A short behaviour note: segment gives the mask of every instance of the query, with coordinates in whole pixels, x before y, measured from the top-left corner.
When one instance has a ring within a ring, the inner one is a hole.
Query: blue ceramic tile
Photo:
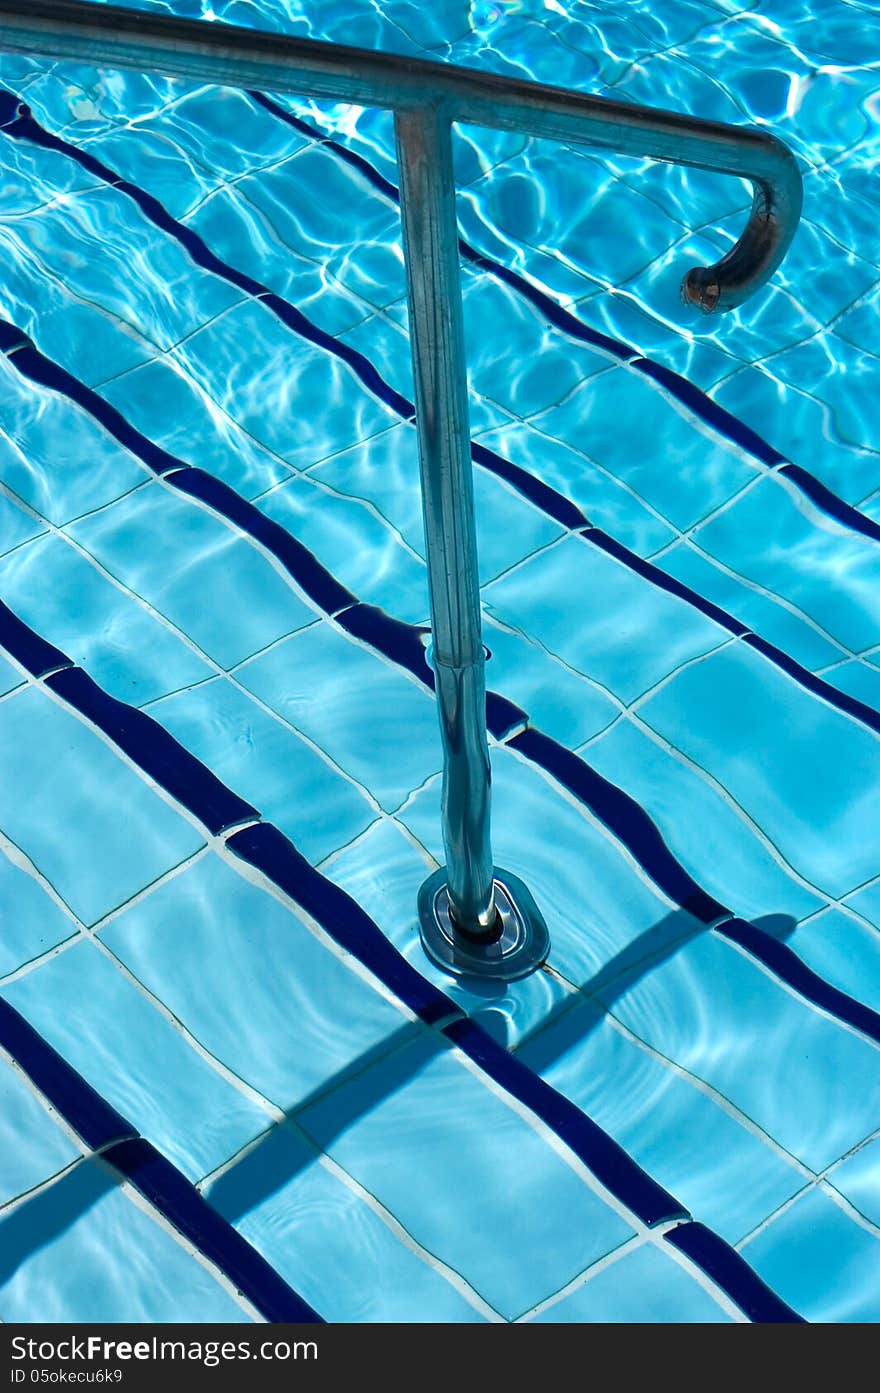
[[[0,494],[0,544],[3,554],[46,531],[45,525],[33,517],[20,506],[4,494]]]
[[[541,646],[488,620],[483,624],[483,640],[489,654],[486,670],[487,687],[512,699],[528,713],[532,723],[570,747],[576,747],[606,727],[618,714],[618,707],[600,691],[557,662]]]
[[[608,366],[608,359],[593,349],[565,337],[548,324],[546,317],[513,289],[483,272],[467,277],[463,302],[465,337],[471,390],[495,401],[516,417],[526,418],[560,401],[577,385]],[[499,355],[499,344],[504,344],[504,352]]]
[[[385,809],[392,812],[412,791],[440,768],[439,732],[433,696],[390,664],[323,624],[276,646],[268,653],[249,662],[237,674],[241,683],[304,733],[371,792]]]
[[[7,660],[0,655],[0,697],[22,685],[25,680],[24,675]]]
[[[363,387],[350,368],[339,359],[313,346],[276,318],[261,300],[236,306],[173,349],[175,359],[244,430],[295,468],[306,468],[339,449],[377,433],[399,419]]]
[[[535,1028],[567,995],[565,989],[550,975],[540,972],[506,985],[485,983],[452,977],[435,967],[422,948],[418,929],[417,906],[418,889],[434,867],[399,828],[387,820],[377,823],[366,836],[331,860],[325,873],[355,899],[417,971],[434,983],[494,1037],[512,1048],[524,1034]]]
[[[369,500],[394,526],[419,556],[424,556],[424,538],[416,436],[412,426],[403,425],[330,459],[314,471],[315,477],[346,494]],[[559,526],[479,465],[474,468],[475,513],[480,577],[483,583],[561,534]],[[402,572],[399,583],[413,588],[406,570],[401,567],[401,559],[395,559],[395,569]],[[526,467],[537,473],[530,460],[525,460]]]
[[[588,748],[584,755],[594,768],[637,800],[656,824],[669,849],[698,883],[725,905],[746,918],[770,914],[785,914],[796,920],[817,910],[823,901],[799,883],[771,853],[726,798],[703,777],[629,721],[622,720]]]
[[[868,403],[871,386],[876,370],[876,360],[847,340],[835,334],[826,334],[793,347],[774,360],[774,371],[787,382],[808,392],[825,407],[830,419],[829,424],[835,435],[844,442],[875,450],[877,442]],[[847,377],[847,390],[839,390],[838,384],[841,376]],[[799,461],[809,468],[809,458]]]
[[[80,409],[55,392],[34,383],[17,372],[10,361],[2,359],[0,367],[4,406],[0,416],[0,466],[5,484],[41,515],[58,524],[117,499],[149,478],[147,469],[108,435]]]
[[[206,1190],[206,1197],[329,1322],[369,1322],[474,1321],[481,1317],[442,1275],[404,1245],[361,1197],[316,1162],[314,1151],[288,1129],[276,1128],[257,1148]]]
[[[880,642],[880,603],[876,599],[880,569],[877,543],[845,528],[816,507],[793,484],[772,478],[763,480],[695,534],[700,546],[725,564],[790,601],[842,643],[857,651]]]
[[[3,218],[11,222],[51,203],[54,197],[76,194],[100,187],[101,179],[59,151],[41,148],[30,142],[10,138],[3,132],[3,160],[6,173],[4,184]],[[11,81],[4,71],[3,82]]]
[[[850,660],[825,673],[826,680],[845,693],[870,706],[880,710],[880,670],[873,663],[863,660]]]
[[[731,1243],[736,1243],[804,1185],[802,1171],[779,1156],[755,1129],[749,1129],[694,1084],[613,1028],[596,1000],[578,1003],[519,1050],[520,1059],[600,1123],[656,1181],[673,1193],[695,1218],[709,1225]],[[638,961],[597,987],[598,1001],[614,1012],[616,999],[634,982],[649,981],[659,959]]]
[[[645,1244],[598,1274],[537,1318],[541,1323],[708,1323],[725,1322],[730,1319],[709,1293],[674,1260],[650,1244]]]
[[[875,1046],[807,1005],[740,952],[711,933],[697,936],[620,996],[616,1013],[634,1033],[720,1091],[777,1141],[815,1171],[825,1168],[874,1128],[880,1088],[880,1053]]]
[[[158,346],[113,313],[88,299],[72,294],[47,267],[31,248],[19,242],[11,244],[0,228],[0,242],[5,243],[4,270],[5,314],[30,336],[47,355],[90,386],[112,373],[126,371],[155,357],[159,351]]]
[[[310,747],[237,688],[220,678],[155,704],[151,714],[231,788],[254,803],[266,819],[278,825],[311,860],[318,861],[362,832],[377,815],[362,793],[335,770]]]
[[[210,677],[211,669],[140,604],[106,579],[79,553],[58,536],[38,538],[0,561],[0,589],[7,604],[27,623],[86,669],[95,680],[118,699],[139,706],[181,686]]]
[[[798,927],[788,940],[789,945],[818,975],[857,999],[880,1011],[880,932],[873,930],[832,906]],[[857,896],[846,902],[858,910]]]
[[[220,174],[208,170],[181,147],[179,139],[184,123],[175,123],[172,116],[163,122],[158,117],[149,123],[139,123],[137,127],[112,128],[83,143],[81,148],[118,174],[158,200],[174,219],[181,219],[194,204],[202,201],[218,182]],[[224,97],[228,90],[221,89]]]
[[[196,268],[187,253],[169,233],[156,227],[125,192],[105,186],[54,207],[49,215],[29,219],[18,234],[64,282],[70,292],[105,309],[162,349],[167,349],[242,298],[243,292],[217,276]],[[130,250],[136,246],[139,250],[134,261]],[[64,248],[63,260],[59,266],[59,249]]]
[[[369,306],[367,315],[361,315],[358,323],[339,335],[342,342],[364,355],[372,364],[381,377],[409,401],[413,402],[412,353],[408,324],[399,324],[395,318],[377,313]]]
[[[831,1184],[871,1222],[880,1227],[880,1139],[875,1139],[859,1150],[833,1170],[829,1178]]]
[[[196,1053],[180,1033],[137,989],[100,949],[85,941],[54,957],[4,988],[4,995],[84,1078],[149,1140],[192,1179],[210,1171],[268,1125],[268,1113],[240,1093]]]
[[[0,939],[0,977],[4,976],[73,935],[77,931],[75,925],[51,899],[35,879],[3,855],[0,859],[0,921],[2,928]]]
[[[627,956],[644,935],[653,945],[656,927],[666,921],[670,913],[668,902],[639,875],[613,838],[559,794],[559,789],[531,766],[502,748],[492,751],[493,795],[493,848],[496,862],[524,879],[547,921],[551,940],[550,963],[578,986],[587,982],[625,951]],[[439,789],[437,780],[402,812],[401,819],[440,861],[443,857],[440,842]],[[683,915],[678,936],[694,932],[698,925]]]
[[[679,598],[660,590],[579,537],[571,537],[486,588],[485,601],[490,613],[530,634],[579,671],[603,684],[623,701],[630,702],[682,664],[719,646],[729,634]],[[571,607],[571,597],[576,597],[576,607]]]
[[[809,694],[758,654],[739,645],[679,674],[640,709],[641,718],[710,772],[741,804],[799,872],[836,898],[877,874],[869,804],[880,753],[876,735]]]
[[[264,113],[245,93],[226,88],[209,87],[192,92],[169,113],[160,112],[151,120],[150,128],[159,131],[194,162],[205,164],[206,146],[215,142],[223,152],[223,172],[228,175],[244,173],[290,155],[305,142],[291,128],[267,119]]]
[[[810,392],[810,378],[798,376],[795,382],[783,381],[776,373],[776,359],[767,367],[759,365],[741,368],[712,389],[712,396],[723,407],[745,421],[761,421],[761,434],[787,457],[806,468],[846,501],[855,503],[876,487],[877,469],[876,455],[872,449],[859,447],[849,438],[842,438],[839,424],[828,405]],[[780,355],[780,364],[787,355]]]
[[[380,306],[399,297],[404,289],[402,260],[393,247],[401,241],[399,211],[372,190],[359,172],[349,169],[331,153],[313,146],[281,165],[242,181],[241,189],[247,200],[265,216],[282,247],[279,256],[287,248],[324,264],[328,272],[350,292]],[[352,241],[351,226],[357,225],[357,238]]]
[[[712,558],[684,543],[679,543],[656,560],[660,568],[733,616],[744,625],[781,649],[798,662],[814,671],[840,657],[840,649],[801,617],[776,601],[772,593],[767,596],[714,564]],[[735,546],[718,559],[742,574],[742,536],[738,533]],[[772,591],[780,592],[776,582],[779,572],[774,570],[752,577]],[[712,531],[712,524],[695,534],[702,548],[705,537],[707,549],[717,556],[708,539]],[[736,510],[736,504],[723,518]]]
[[[244,879],[216,858],[209,856],[115,919],[102,933],[102,940],[216,1057],[278,1105],[288,1110],[329,1085],[339,1075],[392,1043],[397,1032],[407,1028],[407,1018],[315,938],[296,913]],[[284,1041],[284,1048],[266,1047],[272,1041]]]
[[[253,276],[265,287],[291,302],[312,321],[331,334],[341,334],[373,312],[373,306],[351,293],[340,283],[327,277],[323,264],[295,251],[281,240],[270,214],[254,204],[248,195],[254,181],[249,179],[232,187],[220,187],[209,199],[198,205],[185,221],[205,240],[212,252],[237,270]]]
[[[405,1048],[300,1115],[306,1130],[384,1203],[416,1239],[459,1272],[502,1314],[511,1317],[531,1307],[632,1234],[627,1224],[605,1205],[528,1124],[462,1066],[454,1054],[427,1038]],[[456,1224],[449,1223],[451,1202],[455,1206]],[[524,1250],[531,1254],[528,1264],[521,1262]]]
[[[846,903],[869,920],[880,930],[880,880],[875,882],[861,889],[846,898]]]
[[[809,1320],[828,1322],[876,1322],[880,1316],[877,1275],[880,1250],[877,1237],[863,1230],[828,1197],[813,1189],[796,1203],[743,1249],[743,1256],[778,1294]]]
[[[617,479],[597,466],[589,457],[589,442],[579,440],[571,442],[577,449],[525,424],[515,423],[480,434],[480,442],[528,470],[560,494],[576,503],[589,520],[641,555],[648,555],[673,541],[675,531]]]
[[[195,829],[167,806],[95,733],[43,693],[31,689],[0,705],[0,748],[5,775],[0,796],[0,825],[38,867],[79,917],[86,923],[93,923],[193,852],[202,841]]]
[[[155,1220],[127,1199],[112,1177],[100,1164],[89,1160],[0,1221],[0,1272],[0,1312],[4,1321],[32,1321],[38,1311],[41,1322],[240,1322],[249,1318],[197,1259],[185,1251]]]
[[[0,1059],[0,1204],[4,1204],[40,1184],[66,1166],[80,1154],[79,1148],[58,1125],[25,1081],[24,1076]]]
[[[230,667],[279,638],[313,621],[315,613],[251,542],[208,511],[156,484],[98,515],[81,521],[72,530],[77,540],[111,572],[179,627],[222,667]]]
[[[562,404],[542,414],[535,422],[541,431],[581,450],[613,473],[675,527],[687,528],[725,501],[756,474],[756,466],[750,458],[683,412],[660,388],[645,377],[623,367],[589,380]]]
[[[258,503],[259,508],[310,549],[330,572],[363,601],[379,606],[396,617],[411,622],[423,621],[428,611],[427,574],[423,562],[403,546],[392,529],[364,503],[324,489],[305,479],[297,479],[274,490]]]
[[[229,416],[219,411],[213,401],[204,395],[201,383],[181,370],[174,360],[166,356],[118,376],[115,372],[109,382],[101,387],[101,394],[133,426],[184,463],[201,467],[225,481],[249,499],[290,475],[289,468],[237,425]]]

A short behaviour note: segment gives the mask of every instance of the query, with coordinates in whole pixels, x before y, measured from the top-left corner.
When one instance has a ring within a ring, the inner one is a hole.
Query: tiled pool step
[[[541,1121],[633,1218],[636,1225],[652,1230],[658,1225],[683,1220],[687,1232],[676,1241],[684,1251],[750,1319],[775,1321],[799,1319],[721,1239],[704,1235],[704,1226],[694,1224],[680,1204],[660,1187],[592,1119],[500,1047],[452,1001],[414,970],[352,898],[313,868],[278,830],[261,820],[225,838],[227,849],[260,871],[311,915],[344,951],[358,958],[408,1009],[465,1053],[494,1083]],[[120,748],[144,774],[168,787],[168,761],[179,751],[181,767],[190,772],[198,765],[196,789],[189,791],[187,779],[173,778],[174,796],[198,820],[206,814],[217,826],[213,797],[206,809],[203,788],[217,788],[217,780],[147,715],[129,709],[134,725],[123,732],[116,714],[123,706],[96,688],[87,675],[3,607],[0,641],[22,666]],[[120,1151],[121,1165],[152,1200],[160,1191],[154,1173],[169,1165],[145,1143]],[[180,1191],[179,1203],[189,1195],[189,1188]],[[164,753],[157,765],[156,748]]]

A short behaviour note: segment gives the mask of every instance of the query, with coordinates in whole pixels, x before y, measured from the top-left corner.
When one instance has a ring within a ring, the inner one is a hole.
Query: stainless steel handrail
[[[446,865],[423,885],[419,905],[423,944],[431,956],[450,972],[477,972],[506,981],[533,969],[547,953],[547,930],[530,894],[516,877],[493,866],[490,838],[490,776],[485,720],[485,693],[451,135],[456,120],[734,175],[752,182],[753,204],[745,229],[731,251],[713,266],[690,269],[682,281],[682,299],[706,312],[729,310],[744,302],[778,267],[795,231],[803,198],[800,174],[790,149],[768,132],[726,125],[448,65],[204,21],[193,21],[75,0],[0,0],[0,49],[113,68],[128,68],[240,89],[287,92],[394,110],[432,624],[432,651],[444,754],[443,831]]]

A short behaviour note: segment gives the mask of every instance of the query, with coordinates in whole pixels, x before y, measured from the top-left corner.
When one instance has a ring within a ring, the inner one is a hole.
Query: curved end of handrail
[[[765,136],[764,143],[766,173],[750,176],[754,186],[754,200],[748,223],[737,243],[720,261],[708,267],[695,267],[689,270],[681,282],[682,302],[707,314],[728,312],[742,304],[771,277],[785,256],[797,227],[803,199],[801,174],[789,148],[775,137]]]

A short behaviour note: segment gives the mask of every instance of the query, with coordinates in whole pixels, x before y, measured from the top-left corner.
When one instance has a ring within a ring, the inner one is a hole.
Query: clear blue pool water
[[[139,6],[456,61],[773,130],[793,145],[805,176],[805,217],[784,267],[756,300],[722,321],[686,319],[676,296],[682,271],[732,244],[750,200],[740,183],[469,128],[457,140],[464,284],[489,685],[492,735],[495,858],[525,878],[549,922],[553,950],[545,970],[497,995],[442,977],[418,945],[415,891],[438,858],[440,748],[423,655],[427,606],[413,428],[399,414],[411,388],[391,125],[386,115],[0,56],[0,379],[0,1047],[0,1319],[257,1321],[314,1312],[327,1321],[878,1320],[880,1310],[880,876],[876,787],[880,770],[880,440],[876,431],[880,44],[867,3],[694,0],[439,4],[145,1]]]

